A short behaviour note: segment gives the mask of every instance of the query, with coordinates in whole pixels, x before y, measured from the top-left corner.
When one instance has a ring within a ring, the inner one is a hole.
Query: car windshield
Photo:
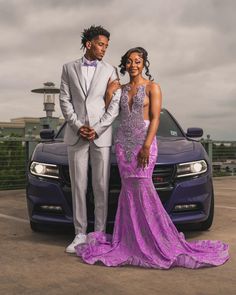
[[[167,110],[163,109],[161,112],[160,118],[160,122],[157,134],[157,136],[164,137],[173,137],[171,138],[178,137],[182,137],[184,136],[183,133],[180,128],[176,122],[172,117]],[[57,134],[56,137],[56,139],[63,139],[64,135],[65,128],[65,124],[64,124]],[[115,130],[119,124],[119,119],[116,119],[113,124],[113,128],[115,132]]]

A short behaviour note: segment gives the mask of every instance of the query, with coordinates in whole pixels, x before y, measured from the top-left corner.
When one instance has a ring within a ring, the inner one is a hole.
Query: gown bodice
[[[139,85],[137,88],[137,92],[132,98],[132,104],[130,108],[129,103],[128,91],[130,90],[130,86],[128,84],[123,87],[121,95],[120,104],[120,122],[115,139],[116,144],[120,143],[124,148],[126,156],[126,160],[130,163],[132,156],[132,150],[138,145],[142,146],[147,134],[148,126],[149,121],[143,119],[143,106],[145,95],[145,89],[146,89],[145,85]]]

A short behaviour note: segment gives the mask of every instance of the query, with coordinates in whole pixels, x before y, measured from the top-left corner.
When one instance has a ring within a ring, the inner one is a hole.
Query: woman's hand
[[[108,82],[108,84],[106,92],[111,95],[113,95],[116,91],[117,89],[121,88],[121,85],[118,79],[115,80],[111,82]]]
[[[108,82],[108,85],[106,91],[105,99],[105,103],[106,109],[107,109],[110,103],[114,93],[120,88],[121,88],[121,85],[118,79],[115,80],[111,82]]]
[[[147,165],[148,167],[149,161],[150,147],[144,146],[140,149],[140,150],[137,156],[138,163],[138,167],[140,167],[144,169]]]

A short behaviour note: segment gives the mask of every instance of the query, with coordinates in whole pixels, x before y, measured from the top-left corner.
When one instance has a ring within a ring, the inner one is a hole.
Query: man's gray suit
[[[60,104],[63,115],[67,123],[64,140],[68,147],[68,154],[72,194],[75,233],[86,233],[87,227],[86,193],[87,189],[87,175],[89,159],[92,170],[92,178],[95,206],[95,231],[104,231],[106,225],[108,198],[109,175],[110,167],[110,147],[112,143],[112,129],[111,124],[117,116],[119,111],[120,90],[116,91],[107,110],[105,110],[105,103],[104,98],[108,82],[117,78],[116,72],[113,66],[103,61],[99,61],[89,88],[88,92],[86,92],[85,81],[82,72],[82,58],[63,66],[61,81],[60,96]],[[93,127],[98,137],[93,142],[83,139],[79,134],[79,130],[84,124]]]

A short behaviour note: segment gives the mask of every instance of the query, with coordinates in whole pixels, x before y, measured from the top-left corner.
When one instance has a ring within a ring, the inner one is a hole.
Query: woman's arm
[[[150,87],[149,97],[150,101],[149,114],[150,119],[150,123],[145,141],[142,148],[139,153],[138,158],[138,160],[139,166],[144,167],[149,164],[149,157],[150,147],[156,134],[159,125],[161,108],[162,104],[162,96],[161,89],[159,85],[155,83],[152,83]]]
[[[162,96],[161,89],[159,85],[155,83],[153,83],[151,84],[150,93],[150,98],[149,96],[150,102],[149,114],[150,118],[150,123],[146,139],[143,146],[149,148],[150,148],[151,144],[153,140],[156,135],[157,130],[159,125],[161,108],[162,104]]]

